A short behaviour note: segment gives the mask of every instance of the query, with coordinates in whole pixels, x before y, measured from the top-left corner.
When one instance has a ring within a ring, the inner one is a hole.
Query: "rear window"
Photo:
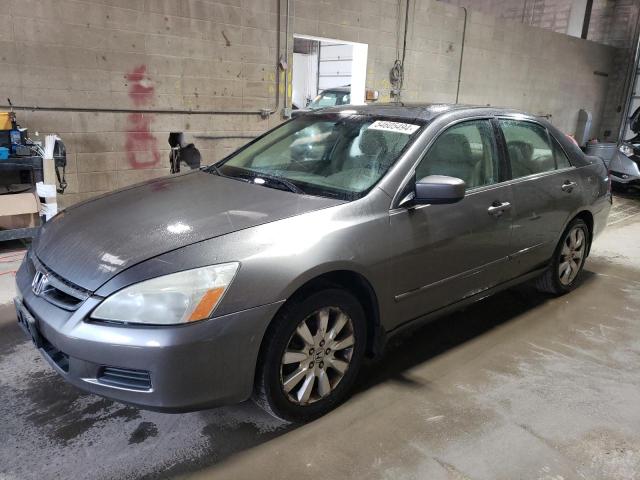
[[[571,164],[564,150],[556,139],[553,135],[551,135],[554,154],[555,159],[556,163],[556,167],[559,169],[567,168],[571,166]]]

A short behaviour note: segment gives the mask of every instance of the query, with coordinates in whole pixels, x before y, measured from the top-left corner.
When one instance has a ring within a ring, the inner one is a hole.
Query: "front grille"
[[[47,275],[48,282],[47,287],[38,294],[40,296],[51,303],[63,309],[72,311],[77,309],[92,293],[87,290],[82,288],[64,279],[48,268],[35,256],[32,252],[29,256],[29,273],[35,276],[36,272],[41,272]]]
[[[69,372],[69,356],[52,345],[45,337],[40,334],[42,343],[42,347],[44,351],[47,355],[59,368],[65,372]]]
[[[101,369],[97,379],[99,383],[106,385],[122,388],[145,391],[151,389],[151,382],[149,372],[145,371],[104,366]]]

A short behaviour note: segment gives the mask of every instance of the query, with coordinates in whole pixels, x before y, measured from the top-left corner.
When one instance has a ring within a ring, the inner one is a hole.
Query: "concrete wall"
[[[34,133],[58,132],[69,146],[68,191],[59,201],[63,205],[168,172],[168,131],[183,130],[191,135],[252,136],[281,122],[278,114],[264,120],[258,115],[214,115],[119,112],[77,112],[73,108],[252,111],[275,108],[278,10],[277,0],[0,0],[0,100],[10,96],[15,105],[68,108],[72,111],[19,111],[18,118]],[[608,79],[592,72],[610,72],[615,49],[471,12],[468,20],[460,89],[461,102],[512,106],[552,116],[552,121],[568,132],[573,131],[578,108],[590,108],[599,125]],[[367,84],[381,91],[381,101],[389,100],[389,72],[402,42],[404,7],[393,0],[329,0],[325,2],[291,0],[291,32],[368,44]],[[432,0],[411,1],[403,100],[449,102],[456,100],[465,14],[459,7]],[[242,138],[195,140],[207,163],[219,158],[248,139]],[[281,53],[285,41],[281,34]]]
[[[636,0],[594,0],[593,4],[592,15],[588,35],[588,39],[595,41],[622,48],[634,48],[634,31],[640,12],[640,3]]]
[[[594,42],[619,48],[613,53],[606,53],[609,59],[607,70],[597,70],[608,73],[608,81],[588,82],[588,74],[578,77],[577,84],[591,84],[588,90],[602,101],[592,106],[603,110],[599,116],[594,110],[599,128],[593,130],[593,136],[598,136],[601,140],[616,141],[626,98],[626,82],[635,47],[635,30],[640,12],[640,3],[636,0],[594,0],[587,38]],[[449,4],[467,7],[472,12],[478,12],[514,22],[553,31],[557,33],[569,33],[572,28],[576,36],[580,36],[584,19],[585,1],[575,0],[440,0]],[[589,55],[592,47],[585,43],[586,48],[575,47],[574,53]],[[603,83],[609,84],[604,98],[595,91],[600,91]],[[528,48],[526,53],[532,53],[539,57],[550,53],[542,51],[540,55]],[[562,77],[566,69],[560,68],[555,75]],[[572,78],[567,75],[561,82],[565,84]],[[560,52],[568,53],[564,46],[560,46]],[[563,40],[556,40],[562,45],[567,43]],[[554,42],[553,49],[559,48]],[[603,52],[598,47],[594,51]],[[559,121],[556,114],[555,122]],[[545,38],[558,38],[550,36]]]
[[[461,92],[460,101],[464,103],[515,106],[535,114],[548,116],[553,123],[567,133],[574,133],[579,109],[584,108],[593,114],[593,136],[599,135],[607,126],[601,123],[616,49],[607,46],[493,17],[471,10],[468,24],[461,81]]]
[[[578,23],[577,36],[581,35],[586,1],[582,0],[440,0],[452,5],[463,6],[471,10],[560,33],[570,33],[570,19],[574,14]],[[600,43],[623,48],[629,48],[633,45],[634,31],[640,9],[640,4],[635,0],[594,0],[587,39]]]
[[[567,33],[567,29],[573,0],[441,0],[453,5],[463,6],[471,10],[533,26],[550,30],[559,33]]]

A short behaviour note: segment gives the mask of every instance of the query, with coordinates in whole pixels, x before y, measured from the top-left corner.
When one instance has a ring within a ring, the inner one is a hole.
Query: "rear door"
[[[511,187],[504,183],[503,169],[490,119],[479,119],[461,122],[446,129],[439,135],[416,167],[416,179],[431,175],[447,175],[463,179],[467,185],[466,197],[458,203],[445,205],[422,205],[409,208],[395,208],[390,213],[390,224],[393,235],[390,254],[394,259],[391,268],[395,305],[394,326],[445,306],[497,284],[503,279],[510,246],[511,210]]]
[[[496,120],[502,134],[511,172],[513,195],[513,225],[511,261],[509,263],[509,276],[514,277],[528,272],[545,264],[552,255],[561,232],[569,216],[578,207],[581,200],[581,188],[579,176],[561,147],[544,126],[534,121],[504,118]]]

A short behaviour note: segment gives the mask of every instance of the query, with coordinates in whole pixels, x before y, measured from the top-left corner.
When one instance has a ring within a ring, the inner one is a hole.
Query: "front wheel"
[[[359,302],[348,292],[338,289],[326,289],[312,294],[302,299],[295,299],[285,305],[275,318],[264,339],[258,366],[254,399],[258,405],[273,415],[286,421],[299,422],[309,421],[333,409],[348,396],[355,379],[364,355],[366,340],[366,326],[364,312]]]
[[[587,255],[590,238],[590,233],[587,225],[581,218],[576,218],[568,226],[562,236],[555,250],[550,267],[537,281],[537,286],[539,290],[557,295],[561,295],[570,291],[576,286],[579,276],[582,271]]]

